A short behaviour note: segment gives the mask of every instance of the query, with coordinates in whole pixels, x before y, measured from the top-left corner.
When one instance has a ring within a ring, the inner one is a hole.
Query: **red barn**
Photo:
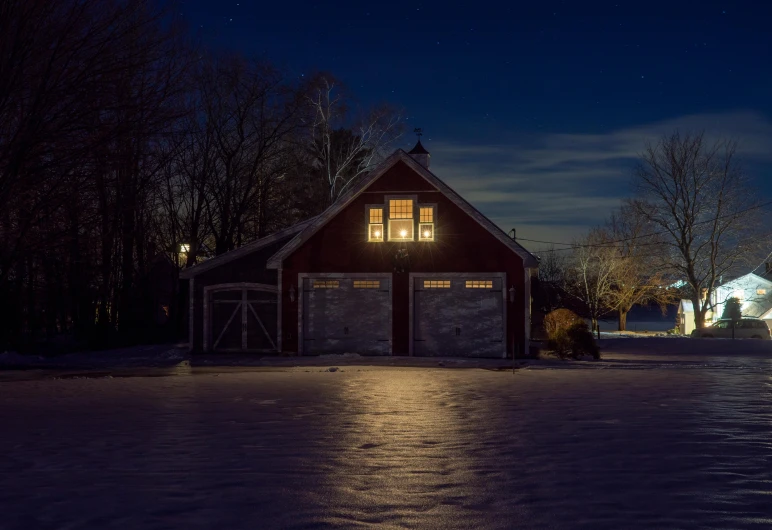
[[[190,281],[190,347],[197,351],[283,351],[303,355],[340,352],[389,355],[501,357],[527,350],[530,330],[531,280],[538,265],[537,259],[429,171],[429,155],[419,142],[409,154],[399,149],[320,216],[185,270],[180,276]]]

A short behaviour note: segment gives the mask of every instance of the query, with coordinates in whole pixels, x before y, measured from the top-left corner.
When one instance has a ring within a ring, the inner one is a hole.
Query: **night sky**
[[[408,131],[422,126],[424,144],[432,155],[432,170],[504,229],[516,227],[518,238],[567,242],[606,217],[622,197],[630,195],[631,168],[645,141],[675,130],[696,131],[738,139],[744,167],[765,194],[772,192],[772,3],[759,0],[724,1],[572,2],[566,1],[449,3],[445,2],[259,2],[247,0],[184,0],[179,7],[183,17],[208,48],[234,50],[270,60],[293,75],[304,76],[319,70],[331,72],[348,85],[363,104],[388,102],[406,109]],[[399,146],[409,149],[416,139],[408,133]],[[531,250],[545,247],[539,244],[525,243]]]

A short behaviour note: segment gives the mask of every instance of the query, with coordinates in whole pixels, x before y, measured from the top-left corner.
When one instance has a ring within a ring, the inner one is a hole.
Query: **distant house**
[[[187,269],[179,275],[189,282],[190,348],[195,351],[268,351],[310,355],[340,352],[387,355],[502,357],[528,349],[531,320],[531,283],[539,261],[429,170],[429,154],[419,143],[409,154],[399,149],[320,216]]]
[[[681,335],[690,335],[695,328],[694,314],[693,301],[686,299],[681,299],[679,305],[677,316],[678,327]],[[711,322],[712,321],[713,313],[709,308],[705,316],[706,323]]]
[[[706,316],[706,324],[714,322],[720,318],[723,313],[725,305],[728,299],[734,297],[740,300],[742,313],[744,316],[760,318],[766,320],[768,324],[772,326],[772,281],[754,273],[748,273],[716,287],[711,295],[709,312]],[[682,334],[690,334],[694,327],[694,312],[691,300],[681,300],[679,307],[679,321]]]

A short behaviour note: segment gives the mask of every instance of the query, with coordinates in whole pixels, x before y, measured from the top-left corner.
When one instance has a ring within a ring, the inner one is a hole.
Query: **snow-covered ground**
[[[29,368],[54,369],[59,368],[96,368],[112,366],[172,366],[184,360],[188,357],[186,345],[151,345],[137,346],[100,351],[89,351],[49,357],[19,354],[15,352],[0,352],[0,369]]]
[[[604,341],[604,361],[596,363],[537,363],[513,373],[500,371],[341,366],[338,370],[309,366],[269,372],[188,372],[188,376],[62,379],[0,383],[0,529],[218,528],[239,529],[344,527],[481,528],[769,528],[772,519],[772,342],[754,342],[743,352],[729,341],[713,341],[707,353],[677,351],[679,339],[619,339]],[[658,355],[658,347],[674,349]]]

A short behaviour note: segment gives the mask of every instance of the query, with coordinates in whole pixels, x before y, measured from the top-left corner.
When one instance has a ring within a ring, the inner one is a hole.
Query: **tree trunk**
[[[704,327],[705,315],[705,311],[702,306],[702,301],[698,298],[692,300],[694,311],[695,329],[701,329]]]
[[[592,331],[596,331],[598,339],[600,339],[600,335],[599,324],[597,318],[593,317],[591,320]]]
[[[618,312],[618,331],[626,331],[626,320],[628,311],[624,311],[620,309]]]

